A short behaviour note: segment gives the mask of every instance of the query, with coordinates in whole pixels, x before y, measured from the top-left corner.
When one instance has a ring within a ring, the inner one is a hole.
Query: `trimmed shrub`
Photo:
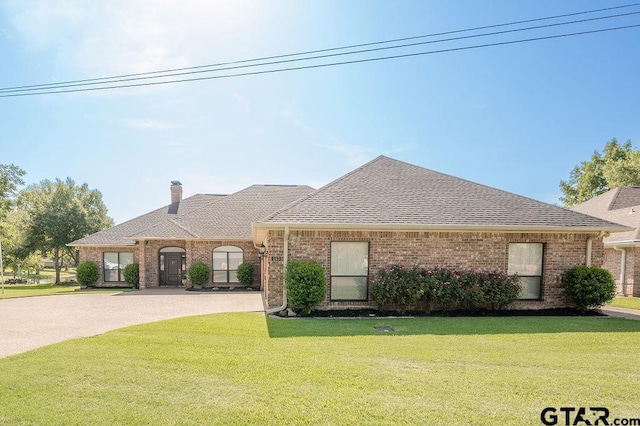
[[[138,288],[139,284],[139,263],[133,263],[125,266],[123,273],[124,278],[127,283],[131,285],[135,288]]]
[[[79,284],[83,286],[89,286],[95,283],[99,279],[99,275],[98,266],[94,263],[90,261],[86,261],[81,263],[77,266],[76,273],[76,278]]]
[[[598,307],[612,300],[615,296],[615,282],[613,277],[609,271],[603,268],[582,266],[576,266],[567,271],[565,275],[565,291],[570,300],[575,304],[578,309],[584,311]]]
[[[202,262],[195,262],[189,267],[188,271],[188,275],[189,279],[193,285],[201,286],[205,284],[209,280],[210,274],[210,268],[206,263]]]
[[[237,271],[237,275],[238,281],[242,284],[246,286],[252,286],[253,282],[254,264],[247,262],[243,262],[238,266]]]
[[[305,314],[309,314],[313,308],[324,300],[326,292],[326,277],[323,268],[318,264],[314,262],[289,261],[285,273],[285,284],[287,292],[289,304],[294,308],[300,308]]]

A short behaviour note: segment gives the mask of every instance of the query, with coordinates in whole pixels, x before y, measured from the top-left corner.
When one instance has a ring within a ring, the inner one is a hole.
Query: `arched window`
[[[166,247],[159,250],[159,284],[162,286],[179,286],[182,282],[182,277],[186,272],[186,256],[185,249],[178,247]]]
[[[237,268],[243,261],[243,251],[241,248],[233,246],[221,246],[213,249],[213,283],[237,283]]]

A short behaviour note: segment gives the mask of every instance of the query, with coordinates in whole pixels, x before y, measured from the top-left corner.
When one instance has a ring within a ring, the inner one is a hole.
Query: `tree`
[[[97,190],[89,190],[87,183],[77,186],[72,179],[68,178],[64,181],[58,179],[54,181],[44,180],[38,184],[32,185],[21,192],[18,200],[20,207],[27,211],[28,217],[25,227],[25,248],[30,252],[39,251],[43,254],[51,255],[56,271],[56,283],[60,283],[60,275],[63,255],[68,254],[77,259],[76,250],[65,245],[71,242],[88,235],[113,226],[113,220],[107,216],[107,210],[102,200],[102,194]]]
[[[570,207],[588,200],[609,190],[618,187],[640,185],[640,150],[634,150],[630,140],[621,145],[614,138],[606,144],[602,153],[595,151],[590,160],[577,164],[570,173],[569,181],[560,181],[560,188],[564,195],[561,199],[565,207]]]
[[[17,188],[25,183],[22,179],[26,172],[17,166],[12,164],[7,165],[5,164],[0,164],[0,221],[5,219],[6,215],[13,204],[13,199],[17,194]]]

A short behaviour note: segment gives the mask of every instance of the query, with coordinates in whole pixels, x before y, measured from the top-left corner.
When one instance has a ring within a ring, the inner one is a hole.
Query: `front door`
[[[165,253],[164,277],[162,277],[161,284],[168,286],[180,286],[182,282],[181,272],[182,272],[182,253]]]

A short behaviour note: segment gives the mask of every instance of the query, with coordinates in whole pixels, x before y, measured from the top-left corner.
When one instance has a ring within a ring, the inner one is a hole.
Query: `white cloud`
[[[249,114],[252,112],[251,106],[250,104],[245,97],[237,93],[234,93],[234,98],[238,104],[240,104],[246,113]]]
[[[265,20],[264,3],[248,1],[220,0],[191,0],[187,1],[131,0],[88,1],[82,0],[35,0],[28,2],[5,2],[0,5],[14,28],[10,29],[17,34],[28,49],[37,53],[46,51],[56,57],[59,67],[68,67],[92,77],[101,77],[107,75],[135,73],[192,66],[200,61],[233,60],[231,46],[224,41],[234,37],[244,40],[260,27],[260,22]]]
[[[123,121],[125,126],[136,129],[147,130],[162,130],[177,129],[183,127],[174,123],[157,120],[149,119],[128,119]]]

